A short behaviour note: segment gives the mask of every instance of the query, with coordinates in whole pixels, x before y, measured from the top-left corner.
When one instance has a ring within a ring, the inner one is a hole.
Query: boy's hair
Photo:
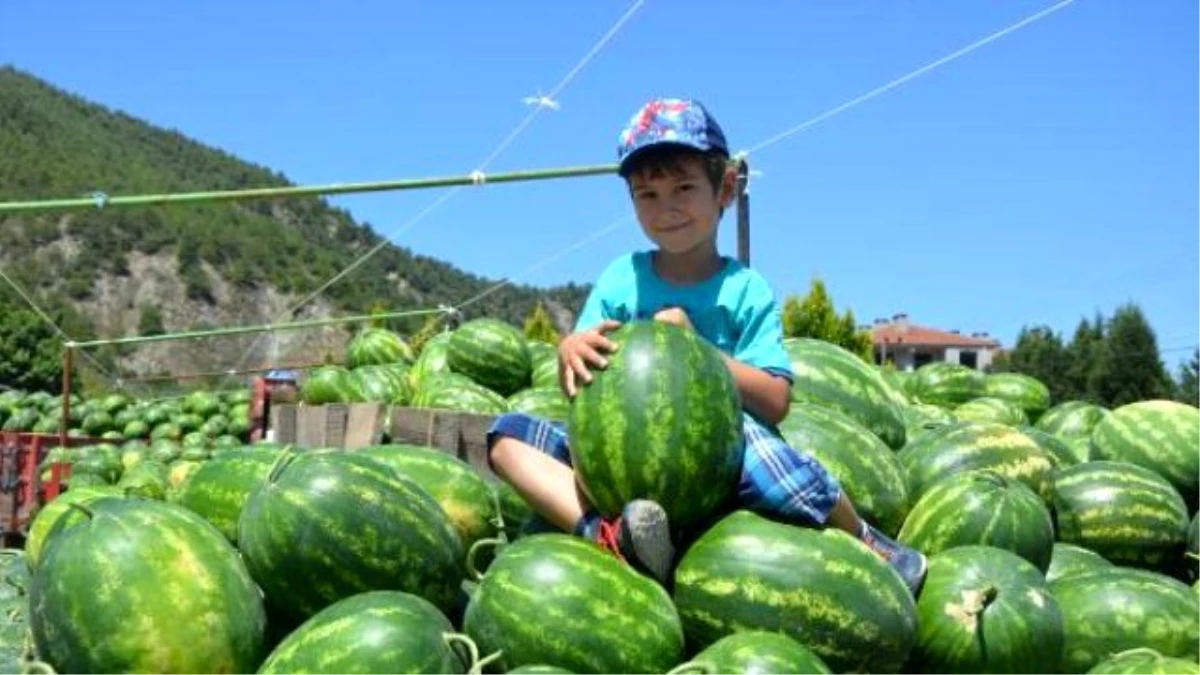
[[[708,178],[715,194],[719,192],[726,174],[729,169],[729,155],[723,151],[717,150],[700,151],[683,145],[664,143],[658,146],[646,148],[621,167],[619,174],[628,182],[633,175],[643,173],[655,177],[669,173],[676,175],[683,173],[682,162],[688,159],[695,158],[702,162],[704,175]]]

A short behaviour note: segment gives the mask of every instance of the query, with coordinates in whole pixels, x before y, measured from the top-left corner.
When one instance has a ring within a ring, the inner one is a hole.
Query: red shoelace
[[[620,561],[625,562],[625,558],[620,549],[620,530],[621,520],[618,518],[614,520],[601,519],[598,528],[597,543],[602,547],[608,550],[616,556]]]

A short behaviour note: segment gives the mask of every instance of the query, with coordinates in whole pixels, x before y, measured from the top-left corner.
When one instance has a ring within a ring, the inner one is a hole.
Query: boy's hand
[[[683,309],[676,307],[673,307],[661,310],[654,315],[654,320],[666,323],[670,323],[693,331],[694,329],[686,313]]]
[[[568,397],[573,399],[578,391],[577,378],[588,384],[593,380],[588,363],[602,369],[606,367],[608,362],[603,353],[615,352],[618,346],[604,335],[621,326],[620,321],[606,320],[593,329],[572,334],[563,339],[559,346],[559,368],[560,384]]]

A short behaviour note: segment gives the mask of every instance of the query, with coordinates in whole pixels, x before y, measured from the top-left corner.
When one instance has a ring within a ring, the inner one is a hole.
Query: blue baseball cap
[[[630,162],[644,150],[665,144],[672,144],[692,148],[703,152],[717,150],[728,156],[729,150],[723,130],[701,103],[692,99],[660,98],[650,101],[637,111],[620,134],[618,145],[618,158],[621,174],[625,173]]]
[[[265,376],[266,380],[285,382],[296,382],[298,378],[295,370],[276,369],[267,372]]]

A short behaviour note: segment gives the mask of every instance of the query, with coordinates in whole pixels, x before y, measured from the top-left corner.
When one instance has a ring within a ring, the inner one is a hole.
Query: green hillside
[[[148,328],[180,330],[194,327],[188,317],[203,316],[205,325],[265,322],[279,318],[244,307],[244,297],[269,292],[294,302],[311,292],[382,240],[367,226],[320,198],[141,208],[101,209],[43,215],[0,218],[0,269],[20,283],[59,318],[73,338],[133,334]],[[152,193],[290,185],[283,175],[130,116],[82,99],[9,66],[0,70],[0,201],[89,195],[99,188],[111,194]],[[334,285],[323,294],[328,314],[358,313],[382,306],[392,310],[457,303],[496,283],[438,260],[389,244],[353,273],[352,280]],[[558,288],[507,287],[472,306],[472,314],[495,316],[520,324],[541,298],[560,310],[560,321],[579,310],[588,288],[571,285]],[[137,307],[116,307],[114,302],[132,303],[131,297],[115,298],[110,289],[139,274],[138,266],[171,270],[186,292],[187,312],[140,299]],[[5,284],[1,284],[0,303],[17,301]],[[419,318],[399,328],[415,332]]]

